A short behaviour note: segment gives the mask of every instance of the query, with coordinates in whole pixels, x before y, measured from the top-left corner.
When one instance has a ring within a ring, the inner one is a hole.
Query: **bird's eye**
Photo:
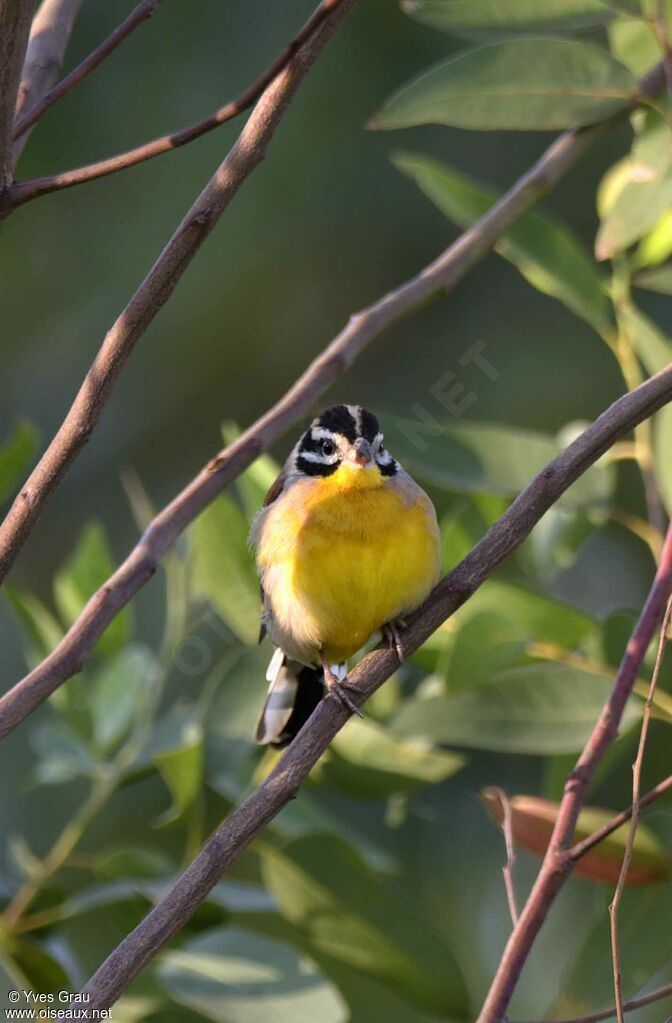
[[[335,451],[335,444],[330,440],[326,439],[322,441],[321,447],[322,453],[326,456],[331,456]]]

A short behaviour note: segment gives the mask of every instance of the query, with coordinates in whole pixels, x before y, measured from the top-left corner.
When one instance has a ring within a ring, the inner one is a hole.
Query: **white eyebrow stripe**
[[[391,464],[394,460],[388,451],[384,450],[386,451],[377,453],[376,458],[377,461],[382,464]]]
[[[373,445],[379,444],[382,445],[383,443],[383,434],[382,432],[378,432],[375,436],[372,442]]]
[[[333,440],[337,435],[332,431],[323,427],[311,427],[311,438],[314,440],[319,440],[324,439]]]

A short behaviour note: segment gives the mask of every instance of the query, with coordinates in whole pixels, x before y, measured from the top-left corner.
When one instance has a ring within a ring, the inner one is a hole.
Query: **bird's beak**
[[[365,466],[371,463],[373,457],[370,443],[364,438],[357,438],[353,446],[352,458],[355,463],[360,466]]]

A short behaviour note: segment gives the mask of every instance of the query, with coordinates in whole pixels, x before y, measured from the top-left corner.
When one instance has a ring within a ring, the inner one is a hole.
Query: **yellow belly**
[[[419,490],[410,502],[387,484],[344,488],[341,477],[339,487],[297,485],[290,504],[270,516],[258,554],[261,569],[272,562],[275,585],[270,594],[273,614],[287,630],[304,631],[332,663],[343,662],[359,650],[382,625],[419,605],[439,578],[439,541],[434,510],[428,498]]]

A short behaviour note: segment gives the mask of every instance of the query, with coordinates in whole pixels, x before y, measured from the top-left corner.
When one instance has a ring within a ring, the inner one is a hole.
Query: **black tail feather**
[[[270,684],[268,695],[257,724],[256,741],[262,744],[269,744],[275,748],[283,748],[289,744],[312,714],[325,694],[324,677],[322,669],[308,667],[286,659]]]

